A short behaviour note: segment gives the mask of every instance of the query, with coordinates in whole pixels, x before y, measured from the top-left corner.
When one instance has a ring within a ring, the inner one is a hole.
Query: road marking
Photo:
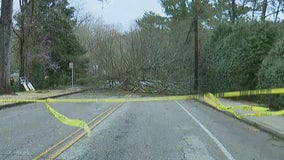
[[[81,131],[82,129],[80,128],[78,129],[63,139],[57,143],[53,145],[47,149],[43,152],[38,155],[34,158],[32,159],[35,160],[39,159],[52,150],[58,146],[65,142],[70,138]],[[109,107],[107,110],[101,113],[95,117],[90,121],[88,122],[88,126],[89,125],[93,122],[100,118],[105,114],[113,109],[112,107]],[[116,106],[118,106],[117,104]]]
[[[48,157],[49,160],[52,160],[56,158],[62,153],[68,149],[74,144],[78,141],[85,135],[88,133],[85,131],[70,141],[68,143],[57,150]],[[114,112],[121,106],[125,103],[121,103],[119,104],[115,107],[113,108],[105,115],[98,121],[90,127],[91,130],[95,128],[97,126],[108,117]]]
[[[36,156],[33,160],[37,160],[41,158],[50,152],[58,146],[62,144],[68,140],[72,138],[73,138],[73,140],[70,140],[68,144],[65,145],[53,153],[48,159],[54,159],[59,156],[59,155],[70,147],[84,136],[87,132],[85,131],[79,135],[74,139],[73,137],[74,136],[82,130],[82,128],[80,128],[78,129],[60,141],[50,147]],[[106,110],[95,117],[90,121],[88,122],[88,126],[90,125],[97,120],[98,120],[97,122],[93,124],[90,128],[92,130],[111,114],[116,111],[119,107],[123,105],[125,103],[121,103],[110,107]],[[132,95],[132,94],[127,95],[127,97],[133,96]]]
[[[222,144],[207,128],[191,114],[188,110],[184,108],[184,106],[179,103],[176,101],[175,101],[179,106],[180,107],[200,126],[215,143],[224,154],[229,160],[235,160],[234,158]]]

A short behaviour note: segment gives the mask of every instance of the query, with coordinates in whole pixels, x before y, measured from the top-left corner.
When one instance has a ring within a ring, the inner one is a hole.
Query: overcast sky
[[[123,28],[123,30],[127,30],[134,22],[137,18],[141,18],[145,12],[150,11],[152,11],[161,15],[164,15],[163,9],[160,4],[160,0],[107,0],[107,2],[102,2],[99,0],[72,0],[74,4],[75,8],[77,6],[81,6],[81,8],[84,8],[84,12],[89,12],[95,15],[96,16],[102,16],[104,20],[107,24],[114,24],[121,27],[119,29]]]
[[[103,2],[100,0],[68,0],[71,4],[74,7],[79,9],[79,13],[82,14],[86,13],[90,13],[97,17],[102,17],[105,23],[109,24],[113,24],[122,30],[128,30],[130,26],[134,24],[136,19],[142,17],[145,12],[152,11],[156,13],[161,15],[165,15],[162,7],[160,3],[160,0],[104,0],[107,2]],[[19,5],[17,0],[14,0],[14,13],[18,11],[19,11]]]

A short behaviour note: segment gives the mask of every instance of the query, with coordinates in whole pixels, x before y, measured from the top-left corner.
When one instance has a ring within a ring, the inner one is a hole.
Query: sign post
[[[74,66],[73,62],[70,62],[69,65],[69,67],[72,71],[72,87],[73,89],[74,79]]]

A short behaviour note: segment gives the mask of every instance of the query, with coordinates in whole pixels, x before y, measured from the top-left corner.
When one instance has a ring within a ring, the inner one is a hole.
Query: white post
[[[74,79],[74,70],[72,66],[72,87],[73,89]]]
[[[74,67],[73,62],[70,62],[69,64],[69,68],[72,69],[72,87],[73,89],[74,81],[74,69],[73,65]]]

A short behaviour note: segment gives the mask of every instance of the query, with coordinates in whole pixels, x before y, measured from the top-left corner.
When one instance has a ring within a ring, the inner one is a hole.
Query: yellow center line
[[[95,117],[90,121],[88,122],[88,126],[89,125],[95,121],[101,118],[104,114],[108,113],[110,114],[106,114],[108,115],[104,117],[96,123],[91,127],[90,128],[91,130],[95,127],[100,123],[112,113],[120,107],[123,103],[119,103],[121,104],[118,104],[108,108],[107,110]],[[84,129],[81,128],[79,129],[78,129],[63,139],[47,149],[38,155],[34,158],[33,159],[33,160],[37,160],[39,159],[58,146],[65,142],[70,138],[72,137],[80,131]],[[72,144],[74,144],[76,142],[86,134],[86,131],[84,131],[84,132],[76,138],[81,137]],[[60,154],[64,151],[70,147],[69,145],[69,147],[62,151]],[[128,98],[129,96],[130,98],[131,94],[127,96]],[[59,154],[55,157],[56,158]],[[64,148],[63,146],[62,148]]]
[[[52,160],[59,156],[59,155],[65,151],[78,141],[85,135],[88,133],[85,131],[79,135],[74,139],[67,144],[62,147],[59,149],[48,158],[48,159]],[[125,103],[122,103],[118,105],[109,112],[101,119],[92,126],[90,128],[91,130],[101,123],[104,120],[115,111],[122,105]]]
[[[78,129],[63,139],[57,143],[47,149],[43,152],[38,155],[34,158],[32,159],[35,160],[36,160],[40,158],[56,147],[63,143],[68,139],[75,135],[76,134],[81,130],[84,130],[81,128],[79,129]],[[112,110],[115,107],[109,107],[108,109],[94,118],[90,121],[88,122],[88,126],[89,125],[93,122],[100,118],[101,117],[106,113]],[[118,105],[114,106],[116,107],[120,105],[119,103]]]

